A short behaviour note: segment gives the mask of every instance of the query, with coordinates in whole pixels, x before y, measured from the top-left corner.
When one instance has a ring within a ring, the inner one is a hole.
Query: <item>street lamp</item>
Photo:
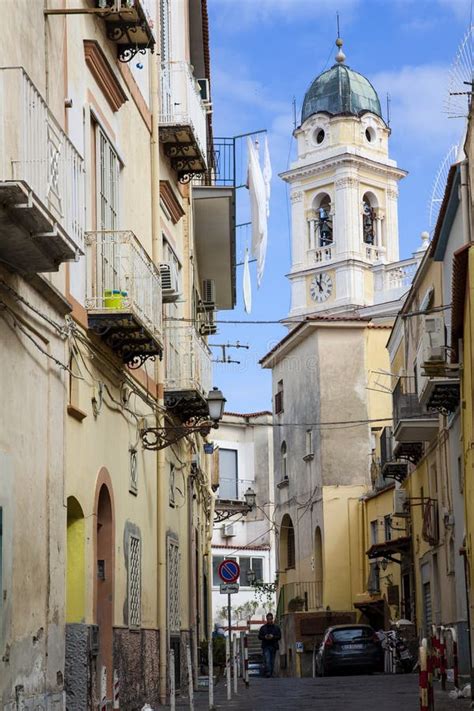
[[[226,400],[221,391],[215,386],[208,394],[206,400],[208,407],[208,411],[205,416],[197,416],[191,419],[186,424],[174,425],[167,422],[162,427],[151,427],[142,429],[140,433],[143,446],[146,449],[155,451],[163,449],[175,443],[188,435],[195,433],[199,433],[203,436],[208,435],[211,429],[218,429],[219,423],[223,416]]]
[[[256,507],[256,492],[249,486],[244,495],[245,502],[230,500],[217,500],[215,506],[214,523],[219,523],[237,514],[246,515]]]
[[[255,506],[256,504],[256,494],[254,490],[250,487],[245,491],[244,498],[250,512]]]

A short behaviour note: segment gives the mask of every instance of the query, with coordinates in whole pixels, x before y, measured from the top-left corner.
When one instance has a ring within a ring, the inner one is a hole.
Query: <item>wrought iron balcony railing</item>
[[[164,145],[164,149],[178,175],[181,182],[188,182],[195,174],[205,172],[207,165],[207,121],[206,107],[201,97],[200,87],[189,64],[183,61],[163,63],[161,69],[161,109],[159,118],[160,130],[160,140]]]
[[[86,304],[90,328],[103,338],[123,361],[132,367],[138,367],[149,357],[162,354],[162,318],[161,281],[159,272],[141,244],[131,231],[104,231],[86,232],[86,263],[87,271],[86,294]]]
[[[207,396],[212,387],[212,362],[210,350],[202,338],[193,327],[172,324],[166,326],[165,333],[165,402],[168,408],[184,422],[195,416],[204,416],[208,413]]]
[[[0,183],[4,209],[33,236],[37,253],[38,271],[56,270],[61,262],[77,258],[82,253],[84,233],[84,166],[82,158],[50,111],[45,101],[23,68],[19,67],[0,67]],[[15,256],[23,262],[34,248],[30,245],[25,245],[26,253],[23,249]],[[19,210],[19,203],[31,209]]]

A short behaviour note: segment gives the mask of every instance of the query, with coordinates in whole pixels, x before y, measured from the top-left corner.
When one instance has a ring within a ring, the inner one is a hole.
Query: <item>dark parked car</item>
[[[323,676],[333,673],[348,671],[373,672],[383,670],[383,661],[384,653],[380,642],[373,628],[368,625],[338,625],[327,629],[316,656],[316,669],[319,676]]]

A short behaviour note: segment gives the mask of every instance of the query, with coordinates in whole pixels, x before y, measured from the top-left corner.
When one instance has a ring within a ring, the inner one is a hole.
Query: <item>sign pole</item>
[[[231,629],[232,625],[231,618],[231,594],[228,594],[228,629],[229,641],[231,638]]]

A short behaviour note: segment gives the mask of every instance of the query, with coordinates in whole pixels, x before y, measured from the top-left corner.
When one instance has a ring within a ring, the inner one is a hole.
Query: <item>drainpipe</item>
[[[166,499],[165,450],[158,450],[156,464],[157,472],[157,621],[159,632],[159,691],[161,703],[165,704],[167,697],[167,658],[168,650],[167,607],[166,603],[167,595],[167,560],[166,537],[166,512],[165,505]],[[150,81],[152,120],[151,151],[151,184],[152,203],[151,207],[152,227],[152,258],[155,265],[159,264],[162,258],[162,249],[160,223],[160,166],[159,131],[159,53],[151,55],[150,68]],[[163,394],[163,387],[164,377],[162,361],[158,360],[155,367],[155,378],[158,389],[158,406],[162,409],[164,405]],[[156,414],[156,426],[162,425],[162,415]]]
[[[460,165],[460,173],[461,181],[460,186],[462,215],[464,230],[464,244],[469,243],[471,240],[470,209],[469,200],[469,187],[468,164],[467,160],[463,160]]]

